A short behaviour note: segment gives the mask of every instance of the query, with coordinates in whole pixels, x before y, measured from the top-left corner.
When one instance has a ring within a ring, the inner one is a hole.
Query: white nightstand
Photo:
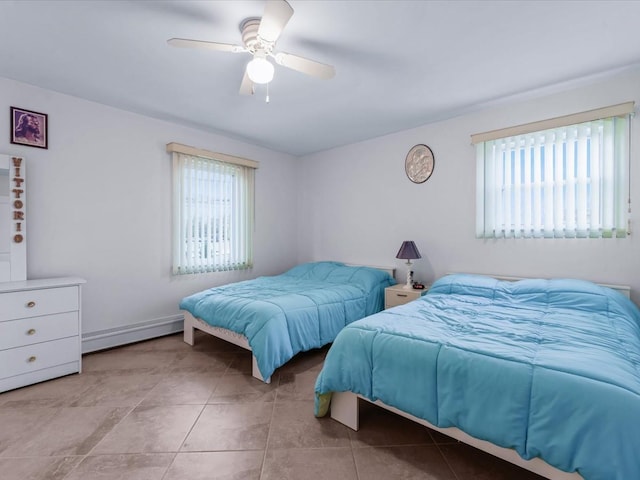
[[[385,288],[385,309],[400,305],[402,305],[419,298],[427,293],[429,286],[426,284],[424,289],[405,289],[403,284],[399,284]]]

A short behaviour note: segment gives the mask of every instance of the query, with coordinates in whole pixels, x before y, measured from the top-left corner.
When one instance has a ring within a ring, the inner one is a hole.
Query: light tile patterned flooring
[[[327,348],[300,354],[275,373],[270,386],[251,378],[251,358],[248,352],[200,332],[193,347],[186,345],[178,334],[84,356],[82,375],[73,375],[0,394],[0,479],[5,480],[230,480],[379,480],[412,479],[452,480],[532,480],[541,478],[367,403],[361,410],[361,430],[356,433],[328,418],[317,419],[313,415],[313,387]]]

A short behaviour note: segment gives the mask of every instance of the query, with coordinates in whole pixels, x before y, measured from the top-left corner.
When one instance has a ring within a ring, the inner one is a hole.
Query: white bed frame
[[[568,473],[560,470],[550,465],[539,458],[528,460],[523,459],[515,450],[497,446],[487,441],[478,439],[469,435],[456,427],[442,428],[436,426],[427,421],[414,416],[379,401],[372,402],[364,397],[351,392],[333,392],[331,402],[331,418],[356,431],[359,429],[359,399],[372,403],[392,412],[472,446],[520,467],[552,480],[584,480],[578,473]]]
[[[189,311],[183,311],[184,317],[184,341],[188,344],[194,346],[194,331],[197,329],[216,337],[241,347],[247,350],[252,351],[247,339],[245,336],[224,328],[211,326],[202,320],[193,316]],[[258,368],[256,358],[252,354],[252,376],[268,384],[271,382],[271,378],[264,379],[261,374]]]
[[[330,409],[331,418],[356,431],[359,429],[359,399],[372,403],[392,412],[488,453],[520,467],[552,480],[583,480],[583,477],[576,472],[568,473],[553,467],[540,458],[534,458],[530,460],[523,459],[515,450],[498,446],[490,442],[473,437],[456,427],[440,428],[427,421],[385,404],[379,400],[374,402],[360,395],[350,392],[333,392]],[[611,288],[630,298],[630,287],[617,285],[600,284],[599,285]],[[524,278],[493,275],[486,275],[501,280],[512,281],[521,280]]]
[[[192,346],[194,345],[194,331],[197,329],[216,337],[241,347],[251,352],[251,348],[246,337],[243,335],[221,327],[215,327],[194,316],[189,311],[183,311],[184,317],[184,342]],[[252,376],[257,379],[267,384],[271,382],[271,378],[264,379],[261,374],[258,367],[256,358],[252,354]],[[385,271],[395,278],[395,267],[373,266],[369,267]],[[349,266],[363,266],[365,265],[345,264]]]

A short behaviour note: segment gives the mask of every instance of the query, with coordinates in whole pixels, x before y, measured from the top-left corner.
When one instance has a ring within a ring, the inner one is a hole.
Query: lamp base
[[[407,279],[406,284],[402,288],[408,290],[413,289],[412,281],[412,277],[411,264],[410,260],[407,260]]]

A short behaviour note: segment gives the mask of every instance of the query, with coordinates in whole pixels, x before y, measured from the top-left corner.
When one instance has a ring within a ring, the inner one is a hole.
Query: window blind
[[[537,131],[511,135],[501,138],[486,139],[477,143],[477,197],[476,236],[482,238],[518,238],[544,237],[548,238],[625,237],[627,233],[629,144],[629,115],[622,115]]]
[[[174,203],[173,222],[173,274],[185,274],[244,269],[253,267],[254,200],[255,168],[251,166],[181,153],[173,151],[173,189]]]

